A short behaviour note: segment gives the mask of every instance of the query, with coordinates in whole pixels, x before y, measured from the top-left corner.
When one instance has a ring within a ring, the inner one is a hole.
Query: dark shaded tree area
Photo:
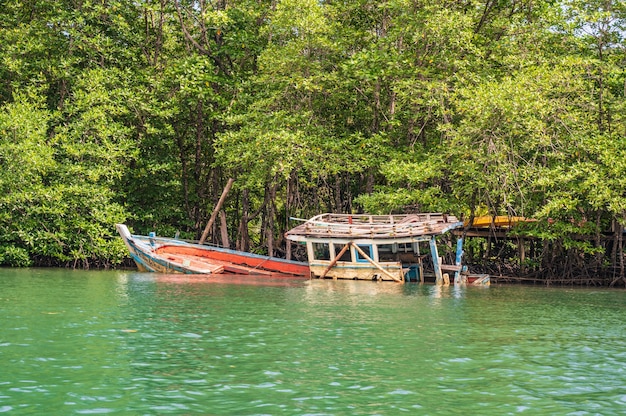
[[[321,212],[448,212],[464,218],[482,215],[512,215],[536,218],[505,242],[478,238],[468,244],[467,258],[478,268],[551,282],[584,279],[589,284],[626,284],[623,257],[623,228],[626,223],[626,5],[615,0],[499,0],[433,1],[199,0],[17,0],[0,2],[0,205],[0,265],[51,265],[89,268],[120,265],[126,254],[113,226],[125,221],[134,231],[198,239],[229,177],[236,181],[209,234],[210,242],[262,253],[298,257],[302,253],[286,244],[282,234],[293,225],[289,217],[306,218]]]

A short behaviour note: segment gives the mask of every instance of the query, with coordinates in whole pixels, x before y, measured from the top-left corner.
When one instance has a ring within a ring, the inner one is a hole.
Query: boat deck
[[[189,270],[201,274],[214,274],[223,273],[225,269],[223,265],[213,261],[208,262],[206,258],[192,255],[164,253],[162,258],[178,266],[184,267]]]
[[[211,259],[202,256],[198,256],[191,254],[178,254],[163,252],[160,253],[163,258],[177,265],[182,266],[191,271],[202,274],[213,274],[228,273],[244,275],[263,275],[267,276],[274,275],[279,273],[269,271],[258,268],[243,265],[239,265],[226,261]]]

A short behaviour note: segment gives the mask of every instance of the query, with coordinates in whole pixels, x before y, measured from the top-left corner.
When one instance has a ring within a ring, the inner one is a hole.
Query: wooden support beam
[[[216,206],[215,207],[211,216],[208,222],[198,243],[199,244],[203,244],[208,236],[210,229],[215,221],[217,215],[227,195],[231,188],[235,178],[229,178],[229,179]]]
[[[435,281],[437,285],[443,285],[443,278],[440,260],[439,259],[437,246],[435,236],[432,236],[430,240],[431,255],[432,257],[434,269],[435,277]]]
[[[467,279],[463,276],[461,276],[462,263],[463,249],[463,238],[459,237],[457,240],[456,255],[455,261],[455,265],[460,268],[455,272],[454,284],[467,284]]]
[[[371,258],[357,245],[353,243],[350,243],[354,246],[361,256],[367,260],[378,269],[396,282],[401,283],[404,281],[394,276],[383,268],[381,265],[376,262]]]
[[[319,277],[321,279],[325,278],[327,274],[336,264],[343,255],[349,248],[352,243],[350,242],[349,241],[335,257]]]

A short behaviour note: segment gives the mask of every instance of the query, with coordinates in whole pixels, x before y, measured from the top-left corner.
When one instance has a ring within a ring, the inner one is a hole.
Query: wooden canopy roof
[[[429,236],[442,234],[452,229],[464,226],[455,216],[438,213],[405,214],[395,215],[340,214],[324,213],[304,221],[304,223],[288,231],[285,236],[292,241],[305,241],[310,238],[357,239],[382,239],[387,240],[394,239]]]

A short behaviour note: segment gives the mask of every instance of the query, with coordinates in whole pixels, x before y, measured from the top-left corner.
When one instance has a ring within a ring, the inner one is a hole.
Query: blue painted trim
[[[441,231],[441,234],[444,234],[451,230],[459,228],[461,228],[465,225],[464,224],[463,222],[455,222],[457,223],[452,223],[452,224],[445,228]]]
[[[142,253],[141,254],[152,263],[162,266],[167,272],[187,274],[195,274],[195,272],[191,271],[186,268],[173,264],[165,260],[155,257],[151,257]],[[154,268],[146,263],[142,257],[141,261],[142,265],[149,271],[156,272]],[[202,273],[205,274],[211,274],[209,273]]]
[[[462,262],[463,250],[463,238],[459,237],[457,241],[456,253],[455,264],[459,266],[461,266]],[[455,272],[455,284],[461,283],[460,278],[461,280],[460,271],[462,269],[458,269],[460,270]]]
[[[143,259],[143,258],[135,254],[130,255],[137,265],[149,272],[155,272],[155,271],[152,267],[148,266],[146,262]]]
[[[156,264],[162,267],[167,271],[174,273],[193,274],[195,273],[183,267],[175,265],[165,260],[155,257],[151,256],[140,249],[135,241],[129,241],[129,243],[135,252],[136,253],[131,253],[131,257],[136,263],[150,272],[158,272],[151,264]]]
[[[435,274],[436,284],[440,285],[443,284],[443,277],[441,268],[439,263],[438,252],[435,236],[431,236],[430,243],[431,255],[433,260],[434,270]]]
[[[373,253],[373,245],[371,244],[358,244],[356,245],[364,251],[363,248],[365,247],[369,247],[370,256],[373,260],[374,257],[372,251]],[[369,263],[369,260],[366,259],[362,257],[358,250],[355,250],[356,257],[356,261],[360,263]]]

